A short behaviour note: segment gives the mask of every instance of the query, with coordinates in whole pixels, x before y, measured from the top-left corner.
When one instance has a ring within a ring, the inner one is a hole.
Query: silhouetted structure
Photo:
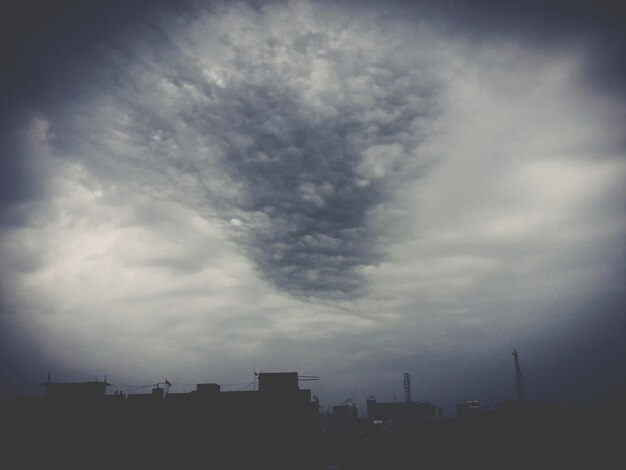
[[[286,373],[260,373],[258,377],[259,388],[259,392],[270,393],[277,393],[294,392],[299,390],[298,380],[298,376],[297,372],[290,372]]]
[[[514,358],[516,375],[516,390],[518,401],[522,403],[526,402],[526,391],[523,377],[519,361],[519,357],[518,353],[514,347],[512,354]]]
[[[443,420],[443,410],[428,402],[379,403],[373,398],[367,400],[367,420],[358,418],[356,405],[350,399],[324,415],[326,433],[322,436],[318,399],[312,399],[310,390],[300,390],[297,372],[271,374],[259,374],[259,391],[223,391],[216,383],[201,383],[190,393],[169,393],[169,382],[155,385],[149,393],[133,395],[104,394],[107,382],[60,383],[46,382],[46,395],[19,399],[13,407],[0,406],[0,453],[7,468],[37,469],[42,468],[185,469],[326,470],[334,466],[344,470],[413,470],[417,468],[484,468],[620,468],[623,460],[621,438],[626,429],[626,400],[603,407],[560,407],[547,403],[510,401],[499,403],[495,408],[482,406],[475,400],[457,402],[457,420]]]
[[[390,403],[377,403],[375,398],[371,398],[367,400],[367,414],[369,422],[374,424],[395,423],[400,423],[404,424],[411,423],[420,423],[426,421],[435,419],[439,417],[439,411],[437,407],[431,403],[426,401],[409,402],[401,403],[394,402]]]
[[[332,418],[331,419],[331,429],[334,434],[338,433],[343,434],[353,432],[358,420],[358,410],[356,405],[350,398],[341,405],[333,406]]]
[[[299,390],[297,372],[259,374],[259,391],[221,391],[220,385],[211,383],[198,384],[196,390],[189,393],[167,393],[159,384],[149,394],[105,395],[104,390],[109,384],[105,382],[63,383],[46,382],[46,396],[19,400],[17,409],[17,454],[25,458],[22,467],[35,468],[44,465],[55,468],[93,468],[93,458],[102,464],[108,461],[115,468],[119,468],[119,459],[130,468],[235,468],[318,469],[320,432],[318,402],[311,399],[311,390]]]
[[[481,406],[479,400],[464,400],[456,403],[456,417],[459,419],[464,419],[482,415],[486,413],[490,413],[494,411],[494,407],[487,405]]]
[[[410,374],[406,371],[403,376],[404,383],[405,401],[406,402],[408,403],[412,401],[411,394],[411,387]]]
[[[196,393],[200,396],[211,396],[221,391],[221,385],[214,383],[204,383],[202,384],[197,384],[195,393]]]

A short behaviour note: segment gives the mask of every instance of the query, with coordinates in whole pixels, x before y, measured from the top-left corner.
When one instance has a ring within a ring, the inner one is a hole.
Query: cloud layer
[[[420,377],[419,397],[452,401],[473,395],[492,402],[512,394],[509,353],[515,343],[535,372],[537,394],[558,390],[554,377],[539,385],[544,357],[554,353],[555,345],[572,352],[604,335],[608,343],[588,368],[625,352],[613,332],[623,319],[625,162],[622,132],[623,104],[587,84],[590,63],[583,47],[537,49],[519,39],[478,41],[473,35],[453,35],[430,16],[397,15],[377,9],[303,2],[268,3],[258,6],[242,3],[170,11],[149,21],[139,21],[94,44],[85,63],[72,69],[70,90],[56,81],[32,106],[24,107],[9,144],[24,180],[3,199],[1,246],[3,330],[13,335],[5,348],[15,357],[48,357],[32,372],[54,365],[67,372],[103,369],[128,381],[176,371],[181,382],[211,376],[228,383],[254,368],[292,369],[327,377],[319,390],[331,400],[395,391],[392,384],[406,369]],[[560,379],[580,380],[581,395],[591,392],[563,361]],[[604,299],[602,312],[585,309],[600,299]],[[20,353],[17,344],[28,344],[35,352]],[[616,383],[608,369],[603,384]]]

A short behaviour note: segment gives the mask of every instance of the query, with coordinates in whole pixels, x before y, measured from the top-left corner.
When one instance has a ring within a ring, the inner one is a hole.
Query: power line
[[[111,384],[112,387],[116,387],[120,390],[137,390],[144,389],[161,385],[168,384],[164,380],[163,382],[148,384]],[[240,383],[218,384],[222,387],[242,387],[247,388],[254,383],[252,382],[245,383]],[[169,382],[170,386],[197,386],[197,383],[189,383]]]
[[[236,391],[241,391],[247,389],[252,385],[254,384],[254,380],[253,382],[251,382],[247,384],[242,388],[241,388]]]

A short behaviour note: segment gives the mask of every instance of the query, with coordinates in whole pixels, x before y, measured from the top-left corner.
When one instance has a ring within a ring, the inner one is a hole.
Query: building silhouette
[[[346,434],[355,432],[355,429],[358,424],[358,410],[356,405],[350,398],[342,404],[333,406],[331,418],[331,429],[334,434]]]
[[[464,419],[483,415],[486,413],[493,413],[495,409],[493,406],[487,405],[481,405],[478,400],[467,400],[463,401],[456,402],[456,417],[459,419]]]
[[[61,383],[49,381],[41,384],[45,389],[45,397],[54,400],[91,400],[100,398],[104,396],[106,389],[110,384],[105,381],[97,381],[72,383]]]
[[[42,466],[57,468],[92,468],[96,465],[113,465],[119,469],[121,460],[130,468],[207,468],[237,468],[318,469],[319,439],[320,431],[318,401],[312,400],[310,390],[299,389],[297,372],[258,374],[259,389],[251,391],[221,391],[219,384],[207,383],[199,384],[191,393],[166,393],[166,388],[156,385],[150,393],[125,395],[117,393],[110,395],[103,393],[109,383],[99,381],[78,383],[45,383],[46,395],[19,399],[16,408],[16,454],[23,468],[38,468]]]
[[[326,470],[334,466],[344,470],[439,468],[611,468],[613,462],[623,458],[620,438],[626,428],[626,400],[613,403],[609,408],[587,407],[560,407],[554,404],[513,400],[502,402],[495,407],[483,406],[476,400],[457,401],[457,419],[443,419],[443,410],[426,401],[380,403],[374,398],[367,399],[367,419],[358,418],[356,405],[350,399],[320,417],[318,400],[298,385],[305,378],[294,372],[258,374],[258,390],[226,391],[217,383],[198,383],[193,391],[185,393],[169,393],[169,382],[154,385],[148,393],[126,395],[120,392],[104,393],[110,385],[106,380],[76,383],[44,382],[44,395],[19,398],[12,407],[0,406],[0,453],[5,468],[20,469],[60,468],[67,469],[219,469]]]
[[[367,400],[367,416],[370,423],[377,424],[387,424],[391,423],[400,424],[413,424],[438,419],[443,417],[443,408],[439,408],[427,401],[393,402],[384,402],[378,403],[374,397]]]

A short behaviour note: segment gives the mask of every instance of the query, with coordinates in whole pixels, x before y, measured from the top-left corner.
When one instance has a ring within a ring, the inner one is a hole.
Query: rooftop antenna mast
[[[406,403],[410,403],[412,401],[411,396],[411,388],[410,375],[407,371],[403,374],[404,376],[404,383],[405,401]]]
[[[526,402],[526,391],[524,383],[524,380],[519,361],[519,357],[518,353],[514,347],[512,354],[514,358],[515,363],[516,377],[516,386],[515,386],[518,400],[521,404],[522,402]]]

